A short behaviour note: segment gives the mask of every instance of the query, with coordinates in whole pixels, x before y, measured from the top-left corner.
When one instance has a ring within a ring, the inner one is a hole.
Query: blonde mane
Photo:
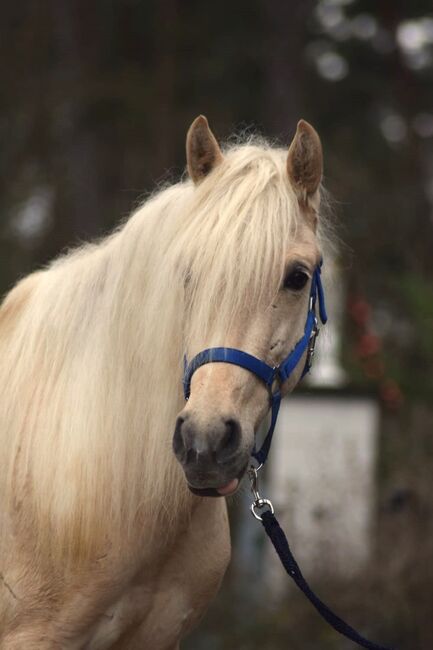
[[[26,278],[8,295],[0,310],[0,468],[0,500],[10,499],[19,525],[30,526],[39,533],[39,542],[76,559],[102,547],[112,530],[127,536],[134,526],[156,513],[170,522],[177,512],[185,511],[192,500],[170,446],[176,415],[183,403],[181,385],[183,354],[197,349],[204,334],[216,345],[241,311],[262,303],[265,309],[279,287],[284,271],[285,256],[299,219],[299,207],[285,171],[287,152],[263,143],[251,142],[227,149],[224,162],[195,189],[188,179],[158,192],[141,206],[119,230],[96,245],[87,245],[64,256],[45,269]],[[19,514],[23,500],[32,505],[33,521],[20,522]]]

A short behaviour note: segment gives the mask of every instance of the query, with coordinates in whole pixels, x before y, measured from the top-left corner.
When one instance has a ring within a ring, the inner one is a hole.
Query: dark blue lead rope
[[[316,594],[312,591],[305,579],[291,551],[286,537],[277,520],[271,511],[266,511],[261,517],[262,523],[286,571],[300,589],[313,605],[322,618],[338,632],[354,642],[356,644],[369,650],[391,650],[393,649],[375,643],[370,641],[361,635],[353,628],[342,619],[330,610],[328,606],[320,600]]]

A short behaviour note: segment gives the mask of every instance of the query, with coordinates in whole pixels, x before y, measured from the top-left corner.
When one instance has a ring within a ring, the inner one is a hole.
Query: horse
[[[0,310],[0,650],[121,650],[177,650],[182,638],[198,623],[219,587],[229,561],[230,545],[226,498],[237,491],[254,446],[255,434],[269,407],[269,394],[262,381],[244,368],[224,363],[205,364],[193,374],[188,402],[183,399],[182,380],[184,362],[202,349],[220,345],[240,349],[275,366],[287,355],[303,332],[312,276],[321,257],[325,228],[319,212],[323,163],[321,141],[313,127],[301,119],[288,151],[257,137],[221,148],[203,115],[191,124],[186,138],[187,172],[179,182],[157,190],[117,229],[99,242],[82,245],[20,281],[3,300]],[[281,388],[284,394],[292,390],[301,376],[302,360]]]

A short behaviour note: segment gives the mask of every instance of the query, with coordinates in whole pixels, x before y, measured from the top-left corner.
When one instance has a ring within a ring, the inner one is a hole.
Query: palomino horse
[[[322,161],[320,138],[309,124],[301,120],[288,153],[258,140],[221,151],[203,116],[193,122],[186,139],[189,179],[155,193],[119,230],[97,244],[81,247],[21,281],[7,296],[0,310],[0,642],[1,650],[107,649],[174,650],[202,615],[219,586],[229,560],[230,546],[225,498],[205,498],[205,494],[224,496],[235,493],[253,448],[255,432],[268,409],[268,392],[262,381],[243,368],[223,363],[204,365],[193,375],[190,398],[185,406],[182,390],[183,360],[210,346],[226,346],[244,350],[272,365],[280,363],[303,333],[312,273],[321,257],[318,214]],[[297,383],[303,367],[302,360],[283,388],[287,393]]]

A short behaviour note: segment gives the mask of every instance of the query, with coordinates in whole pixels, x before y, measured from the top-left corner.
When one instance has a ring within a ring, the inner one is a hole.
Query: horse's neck
[[[142,530],[162,516],[177,530],[188,518],[192,502],[182,471],[174,457],[171,444],[176,415],[182,406],[181,376],[182,372],[181,302],[174,286],[158,291],[158,251],[153,250],[155,223],[143,224],[149,239],[140,236],[142,224],[132,224],[98,246],[85,248],[55,263],[51,268],[28,279],[10,295],[0,314],[0,343],[2,354],[0,370],[0,466],[6,468],[0,477],[0,500],[26,503],[37,513],[44,513],[44,517],[34,521],[41,548],[66,549],[75,541],[70,556],[89,555],[104,546],[105,540],[117,535],[121,543],[142,522]],[[29,484],[35,487],[29,499]]]

